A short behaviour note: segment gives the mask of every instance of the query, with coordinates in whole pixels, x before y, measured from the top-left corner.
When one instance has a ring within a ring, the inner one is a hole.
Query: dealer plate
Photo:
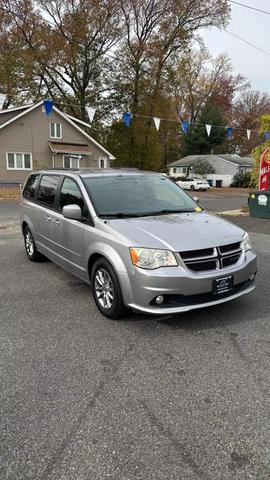
[[[213,281],[213,293],[217,295],[220,295],[225,294],[233,290],[233,276],[225,276],[227,277],[220,278]]]

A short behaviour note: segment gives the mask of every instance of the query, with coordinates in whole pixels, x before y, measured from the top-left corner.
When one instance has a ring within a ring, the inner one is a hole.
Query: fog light
[[[164,299],[162,295],[160,295],[156,297],[156,303],[158,304],[162,304],[164,300]]]
[[[248,278],[250,279],[248,280],[253,281],[255,278],[256,274],[254,274]]]

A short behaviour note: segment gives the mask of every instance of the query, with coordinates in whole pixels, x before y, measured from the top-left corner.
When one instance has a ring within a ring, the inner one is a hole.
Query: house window
[[[54,138],[61,139],[62,137],[62,124],[58,123],[50,123],[50,138]]]
[[[177,169],[175,168],[173,168],[173,172],[174,174],[177,173]]]
[[[182,170],[182,171],[185,175],[187,172],[187,167],[183,167]]]
[[[22,153],[8,152],[7,155],[7,168],[8,170],[12,169],[17,170],[22,170],[26,169],[28,170],[32,170],[32,154],[30,153]]]
[[[76,155],[72,156],[68,155],[64,155],[63,158],[63,167],[68,169],[71,168],[80,168],[80,157],[82,157],[82,155],[74,156]]]
[[[99,159],[99,168],[106,168],[107,167],[106,160],[102,159]]]

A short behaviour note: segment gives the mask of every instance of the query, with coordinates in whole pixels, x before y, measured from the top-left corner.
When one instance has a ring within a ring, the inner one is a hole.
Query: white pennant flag
[[[4,104],[6,99],[6,95],[1,93],[0,94],[0,110],[1,110]]]
[[[89,118],[90,123],[92,123],[96,110],[95,108],[89,107],[85,107],[87,113]]]
[[[157,131],[159,130],[160,124],[160,118],[156,117],[153,117],[154,123]]]
[[[248,140],[250,140],[251,134],[251,130],[247,129],[247,136]]]
[[[208,124],[205,125],[208,137],[210,136],[212,125]]]

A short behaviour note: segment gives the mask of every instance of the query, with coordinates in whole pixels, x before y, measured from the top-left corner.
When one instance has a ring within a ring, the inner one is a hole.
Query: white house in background
[[[252,158],[248,157],[241,157],[236,154],[214,154],[210,155],[189,155],[168,165],[169,169],[169,176],[175,178],[183,176],[187,176],[191,177],[193,174],[193,168],[195,164],[205,160],[214,167],[216,173],[204,175],[215,187],[217,181],[222,180],[222,186],[226,187],[231,185],[233,178],[236,173],[244,173],[252,170],[254,162]]]

